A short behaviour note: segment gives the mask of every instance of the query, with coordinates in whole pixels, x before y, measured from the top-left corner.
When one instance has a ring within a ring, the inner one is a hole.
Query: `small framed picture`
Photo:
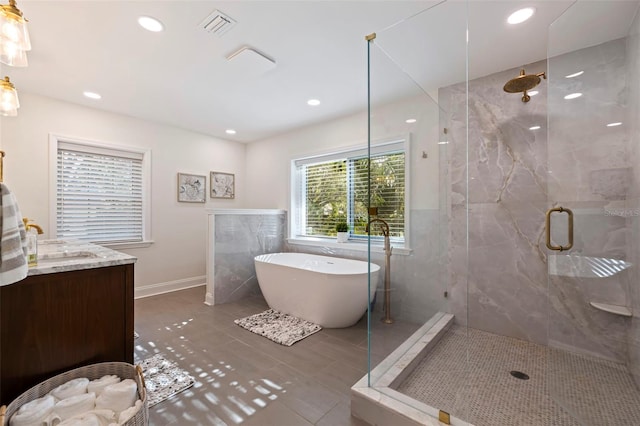
[[[206,200],[206,176],[181,173],[178,173],[178,187],[177,194],[179,202],[204,203]]]
[[[211,171],[210,176],[211,198],[224,198],[231,199],[235,198],[235,178],[234,174],[218,172]]]

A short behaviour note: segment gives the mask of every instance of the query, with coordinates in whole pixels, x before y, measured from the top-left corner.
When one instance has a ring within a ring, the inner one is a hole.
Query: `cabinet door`
[[[110,267],[32,276],[12,285],[0,287],[0,317],[1,339],[0,400],[5,404],[30,387],[56,374],[76,367],[100,362],[115,361],[132,362],[133,350],[133,265]]]

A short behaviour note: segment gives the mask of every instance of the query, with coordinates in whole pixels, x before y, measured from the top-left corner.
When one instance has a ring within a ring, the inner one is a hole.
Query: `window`
[[[52,136],[52,150],[55,154],[55,215],[52,219],[52,229],[56,230],[56,239],[77,239],[102,244],[112,245],[132,243],[143,243],[148,237],[148,211],[146,198],[148,179],[148,151],[131,148],[116,148],[106,145]]]
[[[350,226],[350,239],[355,240],[366,238],[369,172],[368,168],[367,148],[320,156],[293,160],[294,178],[292,204],[292,234],[293,238],[304,237],[332,237],[336,235],[335,226],[338,221],[346,221]],[[405,141],[397,141],[372,147],[370,164],[371,206],[378,207],[378,217],[389,223],[391,240],[397,243],[405,243]]]

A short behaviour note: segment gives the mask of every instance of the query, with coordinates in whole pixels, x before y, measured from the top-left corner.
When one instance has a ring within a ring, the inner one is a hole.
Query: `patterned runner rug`
[[[289,346],[321,330],[321,326],[299,318],[271,309],[270,310],[233,321],[238,325],[254,333],[262,336],[282,345]]]
[[[190,387],[195,383],[195,379],[189,375],[186,371],[181,369],[174,363],[166,359],[160,355],[155,355],[142,361],[140,365],[143,370],[143,374],[147,392],[148,405],[151,407],[176,394]]]

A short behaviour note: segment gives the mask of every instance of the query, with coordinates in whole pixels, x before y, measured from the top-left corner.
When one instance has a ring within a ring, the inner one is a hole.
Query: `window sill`
[[[325,247],[353,251],[367,252],[368,248],[368,244],[364,242],[350,241],[343,243],[338,243],[334,240],[330,239],[312,238],[288,238],[287,240],[288,244],[295,245],[321,247]],[[407,247],[395,246],[392,243],[392,254],[401,255],[411,255],[412,249]],[[371,244],[371,253],[384,253],[384,247],[380,244]]]
[[[147,241],[135,242],[111,243],[103,243],[98,245],[100,245],[114,250],[125,249],[146,248],[151,246],[155,242],[152,240],[145,240]]]

